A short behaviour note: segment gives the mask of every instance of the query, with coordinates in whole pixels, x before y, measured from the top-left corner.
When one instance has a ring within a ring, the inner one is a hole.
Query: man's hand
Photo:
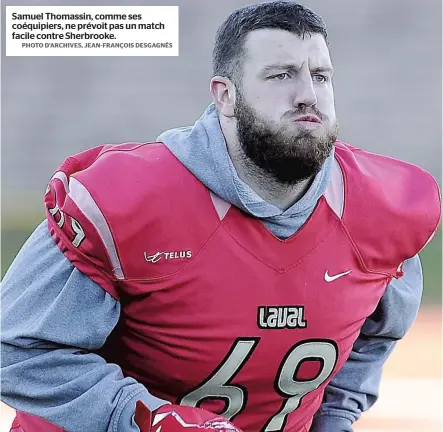
[[[243,432],[227,420],[220,416],[202,409],[178,405],[164,405],[152,413],[143,402],[137,400],[135,417],[135,421],[139,427],[141,432],[178,432],[182,431],[193,432]]]

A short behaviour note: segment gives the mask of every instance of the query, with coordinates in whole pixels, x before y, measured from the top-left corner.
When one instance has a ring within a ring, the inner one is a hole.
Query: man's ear
[[[219,76],[214,76],[211,80],[210,86],[210,90],[212,94],[214,102],[218,111],[223,115],[227,117],[234,117],[234,112],[236,93],[236,88],[230,79],[225,77]]]

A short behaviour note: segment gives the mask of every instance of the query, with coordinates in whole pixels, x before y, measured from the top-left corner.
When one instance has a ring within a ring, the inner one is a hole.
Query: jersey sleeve
[[[401,266],[404,261],[413,257],[423,250],[438,228],[441,218],[441,195],[438,183],[430,173],[418,166],[396,159],[376,154],[346,145],[346,147],[340,144],[336,152],[341,167],[345,200],[342,220],[359,254],[366,269],[371,272],[376,272],[394,277],[401,277],[402,273]]]
[[[366,411],[376,402],[378,398],[383,366],[391,354],[398,340],[403,338],[416,318],[420,305],[423,289],[423,275],[419,255],[404,262],[404,274],[402,278],[392,280],[374,313],[366,320],[355,343],[348,359],[342,368],[334,377],[326,388],[322,405],[316,414],[312,425],[311,432],[328,432],[334,430],[352,432],[352,424],[360,418],[362,412]]]
[[[119,298],[117,286],[123,275],[117,249],[110,226],[94,195],[94,182],[102,182],[106,179],[94,177],[94,168],[101,156],[113,146],[100,146],[66,159],[50,180],[45,195],[45,208],[49,231],[53,239],[69,261],[79,270],[99,285],[115,298]],[[106,192],[112,195],[112,189]],[[107,175],[114,175],[111,171]]]
[[[1,379],[2,401],[21,412],[31,414],[70,431],[86,431],[103,432],[112,431],[135,432],[140,429],[132,422],[137,400],[141,400],[152,410],[166,403],[150,394],[144,386],[131,377],[125,377],[117,364],[108,363],[96,353],[103,345],[118,322],[121,308],[118,301],[70,263],[54,243],[44,222],[31,235],[9,268],[2,281],[1,304]],[[51,424],[41,428],[28,430],[55,430]]]

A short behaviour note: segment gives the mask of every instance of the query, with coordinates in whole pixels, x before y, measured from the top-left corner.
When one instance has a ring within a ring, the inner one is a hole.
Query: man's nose
[[[307,107],[311,107],[317,104],[317,99],[313,84],[310,72],[308,76],[299,77],[295,91],[293,103],[294,107],[298,109],[302,109]]]

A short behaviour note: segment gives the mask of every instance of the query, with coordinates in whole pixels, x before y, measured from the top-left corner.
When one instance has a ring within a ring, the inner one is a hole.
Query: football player
[[[45,194],[46,220],[33,232],[4,277],[2,327],[2,399],[18,411],[12,431],[162,431],[324,432],[352,431],[352,424],[376,402],[383,364],[416,317],[422,291],[422,277],[418,254],[432,237],[440,220],[440,195],[433,176],[416,166],[366,151],[339,141],[332,82],[333,71],[324,21],[312,11],[291,1],[251,5],[233,12],[218,30],[213,54],[212,103],[193,126],[166,131],[154,142],[99,146],[67,158],[52,176]]]

